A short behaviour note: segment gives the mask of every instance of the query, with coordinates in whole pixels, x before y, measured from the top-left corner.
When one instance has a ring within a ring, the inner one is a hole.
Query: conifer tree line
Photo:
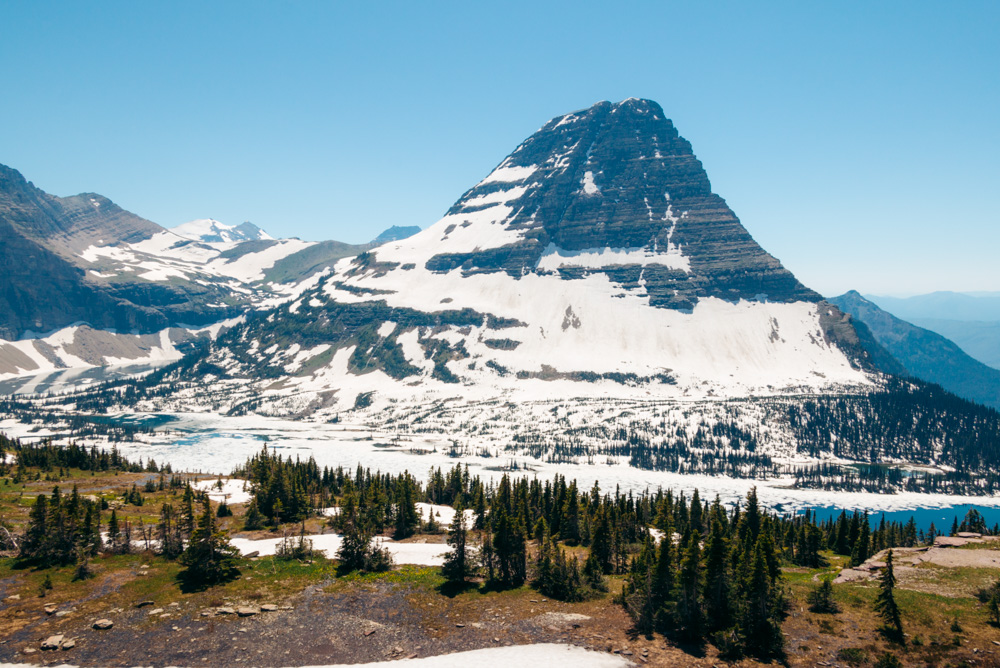
[[[96,472],[118,471],[135,473],[146,472],[161,472],[169,474],[173,471],[169,464],[160,467],[152,458],[145,463],[130,460],[120,454],[117,448],[113,446],[108,450],[101,449],[94,445],[89,448],[75,442],[62,447],[47,441],[35,444],[10,439],[0,434],[0,453],[9,452],[16,455],[18,468],[23,469],[27,467],[37,468],[44,472],[71,468]],[[0,463],[5,460],[0,455]]]

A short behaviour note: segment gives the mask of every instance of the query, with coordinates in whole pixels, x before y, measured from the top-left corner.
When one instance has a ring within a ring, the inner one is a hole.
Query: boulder
[[[260,607],[261,612],[274,612],[279,610],[278,606],[273,604],[265,604]]]
[[[104,618],[98,620],[93,623],[92,628],[96,630],[107,630],[112,628],[114,624],[112,620]]]
[[[75,647],[75,639],[64,639],[59,647],[63,650],[67,650],[71,649]]]
[[[248,617],[253,616],[258,614],[258,609],[250,607],[241,607],[237,609],[237,615],[240,617]]]
[[[41,643],[40,648],[47,651],[56,650],[59,648],[64,639],[64,635],[60,634],[49,636],[49,637]]]
[[[227,607],[219,607],[216,612],[217,615],[233,615],[237,613],[233,608]]]
[[[145,600],[136,604],[135,608],[141,608],[154,605],[155,603],[154,601],[150,600]]]

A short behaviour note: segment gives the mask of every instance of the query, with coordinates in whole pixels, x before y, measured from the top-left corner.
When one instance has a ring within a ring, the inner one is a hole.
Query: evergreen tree
[[[894,597],[894,590],[896,582],[893,564],[893,551],[889,549],[886,557],[885,566],[880,576],[880,590],[873,607],[883,621],[886,635],[899,642],[903,640],[903,632],[900,612]]]
[[[191,585],[212,585],[232,579],[239,574],[238,563],[238,550],[230,544],[225,532],[219,530],[207,496],[202,499],[202,511],[195,529],[192,533],[187,548],[181,556],[181,562],[188,568],[181,574]]]
[[[174,508],[171,504],[165,503],[161,507],[160,520],[157,526],[157,536],[161,555],[168,559],[174,559],[180,556],[184,551],[183,540],[181,533],[181,527],[176,516]]]
[[[762,534],[753,550],[742,594],[742,612],[741,627],[747,653],[760,659],[780,658],[783,652],[784,640],[780,625],[781,609],[779,605],[781,598],[769,567],[767,551],[771,545]]]
[[[463,583],[475,573],[473,561],[467,550],[468,531],[464,508],[459,499],[455,508],[455,516],[452,522],[447,543],[452,547],[452,551],[447,554],[442,569],[443,576],[450,582]]]
[[[244,530],[249,531],[260,530],[264,525],[264,518],[260,511],[255,497],[251,501],[244,516]]]
[[[839,607],[833,598],[832,578],[828,576],[823,578],[818,586],[808,594],[807,601],[810,605],[810,611],[818,613],[838,613]]]
[[[112,554],[118,553],[121,549],[122,537],[116,512],[113,508],[108,524],[108,543],[107,547]]]
[[[524,584],[527,576],[526,569],[527,565],[526,542],[525,532],[518,519],[510,516],[502,506],[499,510],[499,515],[494,522],[493,540],[492,544],[496,560],[496,579],[499,584],[505,587],[517,587]]]
[[[704,614],[701,597],[702,583],[701,551],[699,544],[699,535],[692,531],[689,536],[680,565],[677,588],[677,619],[678,629],[682,638],[691,643],[699,643],[703,640],[704,624]]]
[[[420,526],[420,515],[415,504],[414,483],[412,479],[408,474],[404,474],[397,482],[396,495],[396,516],[394,538],[398,540],[412,536]]]
[[[633,620],[637,631],[651,637],[655,625],[658,609],[656,599],[654,595],[654,574],[657,564],[656,549],[648,535],[639,554],[632,562],[630,571],[623,586],[622,595],[622,601]]]
[[[31,510],[27,530],[20,547],[20,556],[25,559],[42,560],[42,552],[48,531],[47,523],[48,515],[48,501],[45,494],[38,494]]]
[[[714,632],[729,628],[733,623],[730,598],[732,594],[732,587],[730,571],[730,559],[728,542],[719,518],[715,517],[712,521],[710,532],[705,548],[705,576],[704,599],[708,630]]]

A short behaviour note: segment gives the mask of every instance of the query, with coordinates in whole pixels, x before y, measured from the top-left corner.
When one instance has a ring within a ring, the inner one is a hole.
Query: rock
[[[14,595],[7,596],[5,600],[12,601],[16,601],[20,600],[21,596],[16,594]]]
[[[979,538],[983,537],[981,533],[973,532],[957,532],[956,536],[958,537],[968,539]]]
[[[93,623],[92,628],[98,630],[107,630],[112,628],[114,624],[112,620],[104,618],[98,620]]]
[[[248,617],[256,615],[259,613],[258,609],[250,607],[240,607],[237,611],[238,617]]]
[[[461,623],[456,623],[455,626],[457,628],[464,628],[465,626],[465,624]]]
[[[37,650],[33,648],[29,647],[22,649],[22,654],[33,654],[37,652]]]
[[[261,612],[274,612],[279,610],[278,606],[273,604],[265,604],[260,606]]]
[[[58,649],[64,639],[64,635],[58,634],[49,637],[40,644],[41,649],[46,651]]]
[[[156,615],[160,614],[164,612],[164,608],[155,608],[149,612],[149,615]]]
[[[168,606],[168,607],[172,607],[177,608],[175,607],[180,607],[180,603],[178,602],[171,602]]]
[[[154,605],[156,603],[152,600],[145,600],[136,604],[135,608],[141,608]]]
[[[259,551],[255,551],[242,555],[246,558],[255,558],[259,556]]]
[[[63,650],[67,650],[71,649],[75,647],[75,639],[67,639],[61,642],[60,648]]]
[[[57,611],[57,607],[53,605],[47,605],[49,606],[45,606],[44,610],[47,615],[52,615]]]
[[[53,613],[57,617],[64,617],[70,615],[72,611],[66,610],[60,610]]]
[[[222,607],[217,609],[216,614],[219,615],[233,615],[237,613],[233,608],[227,607]]]

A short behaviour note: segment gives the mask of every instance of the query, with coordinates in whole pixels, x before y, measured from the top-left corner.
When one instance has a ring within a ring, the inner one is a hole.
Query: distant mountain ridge
[[[295,239],[274,239],[251,223],[230,225],[209,219],[193,221],[171,230],[124,210],[106,197],[93,193],[58,198],[35,187],[16,170],[0,164],[0,314],[0,377],[131,361],[177,359],[184,343],[193,337],[217,334],[223,324],[246,315],[249,310],[269,307],[295,295],[299,285],[331,267],[340,258],[357,254],[370,247],[327,242],[305,242]]]
[[[876,341],[888,351],[905,369],[908,374],[926,381],[936,383],[959,396],[1000,410],[1000,371],[989,367],[971,357],[953,342],[938,334],[896,317],[854,291],[828,300],[865,324],[871,331]]]
[[[238,225],[228,225],[213,219],[198,219],[169,229],[176,234],[182,237],[207,243],[236,243],[246,241],[256,241],[275,240],[271,236],[252,223],[248,221]]]
[[[969,293],[947,292],[936,292],[907,298],[898,298],[878,296],[866,296],[869,300],[898,317],[935,332],[955,342],[969,355],[992,368],[1000,369],[1000,292]]]

